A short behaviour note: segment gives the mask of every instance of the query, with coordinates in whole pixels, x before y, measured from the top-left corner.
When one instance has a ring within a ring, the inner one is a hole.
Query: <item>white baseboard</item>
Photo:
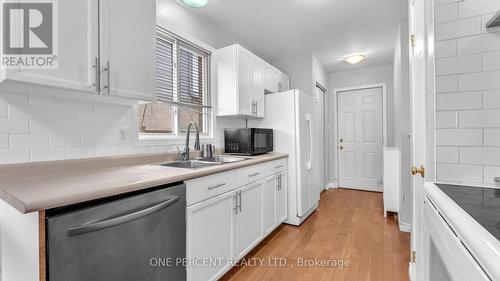
[[[405,223],[403,223],[399,222],[399,229],[401,232],[405,232],[410,233],[411,231],[411,224]]]
[[[329,189],[338,188],[337,184],[334,182],[329,182],[331,183],[327,183],[326,188],[327,189]]]
[[[410,281],[418,281],[417,277],[416,272],[415,264],[411,262],[409,264],[409,277]]]

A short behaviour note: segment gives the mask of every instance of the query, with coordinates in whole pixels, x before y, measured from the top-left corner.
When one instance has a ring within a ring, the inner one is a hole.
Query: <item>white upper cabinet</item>
[[[98,0],[74,0],[70,1],[58,1],[57,5],[58,31],[54,47],[56,49],[58,69],[7,69],[4,81],[9,82],[23,82],[33,85],[72,89],[85,92],[94,93],[98,92],[95,86],[95,72],[93,66],[98,56],[98,40],[97,36],[98,32]],[[27,42],[19,42],[21,46],[26,46]]]
[[[151,101],[155,99],[155,60],[156,0],[108,0],[104,1],[92,0],[73,0],[71,1],[58,1],[55,11],[58,15],[56,23],[58,32],[54,38],[58,67],[54,69],[6,69],[2,81],[15,83],[17,90],[32,85],[44,88],[65,90],[69,93],[85,93],[107,95],[142,101]],[[22,24],[20,16],[19,27]]]
[[[155,0],[140,1],[134,0],[107,0],[101,2],[101,50],[102,88],[104,94],[142,100],[155,100],[155,81],[156,17]]]
[[[265,91],[276,92],[285,88],[279,86],[282,79],[288,80],[288,76],[239,45],[235,44],[216,51],[215,56],[216,70],[217,70],[218,116],[241,116],[259,118],[265,118],[265,102],[264,95]]]

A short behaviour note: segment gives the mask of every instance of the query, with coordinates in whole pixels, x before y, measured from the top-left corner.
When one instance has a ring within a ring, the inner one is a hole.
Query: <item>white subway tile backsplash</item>
[[[15,149],[11,149],[7,150],[2,149],[1,151],[0,149],[0,164],[11,163],[16,163],[29,162],[30,160],[30,150],[28,149],[21,149],[23,150]]]
[[[500,27],[486,28],[486,24],[500,9],[500,0],[461,0],[457,1],[435,0],[435,16],[436,88],[436,144],[437,177],[439,181],[493,184],[493,176],[500,176]],[[458,19],[454,17],[458,6]]]
[[[435,47],[435,54],[436,58],[450,57],[459,55],[458,54],[458,41],[455,39],[451,40],[443,41],[436,42]]]
[[[465,0],[460,2],[458,5],[459,13],[460,18],[463,18],[475,16],[487,14],[500,10],[500,1],[492,0]]]
[[[8,133],[12,134],[23,133],[28,133],[29,127],[29,121],[27,120],[4,119],[0,119],[0,133]]]
[[[81,146],[81,136],[71,136],[56,134],[50,134],[49,137],[49,146],[54,148],[56,147],[60,148],[61,147],[77,147]]]
[[[25,106],[23,105],[19,106],[17,105],[9,104],[8,109],[8,117],[12,119],[24,119],[31,120],[29,119],[38,120],[46,120],[47,118],[47,109],[42,107]]]
[[[477,109],[482,109],[483,104],[482,97],[482,92],[462,92],[464,93],[443,94],[439,94],[436,99],[437,103],[436,107],[438,111],[439,110],[454,110]]]
[[[478,72],[482,70],[482,58],[480,54],[473,54],[475,55],[470,55],[444,58],[436,59],[436,74],[442,76],[440,75],[445,75],[465,73]]]
[[[74,159],[89,158],[93,158],[94,156],[94,147],[68,147],[66,150],[66,157],[69,159]]]
[[[13,148],[48,148],[49,146],[49,136],[46,134],[14,134],[10,135],[10,147]]]
[[[99,112],[85,111],[81,111],[79,114],[79,120],[85,122],[102,122],[107,119],[107,114],[105,113]]]
[[[484,145],[487,146],[500,146],[500,128],[498,129],[484,129]]]
[[[485,166],[484,169],[484,177],[483,181],[486,183],[490,184],[494,184],[494,178],[496,177],[500,177],[500,167],[498,166]]]
[[[443,111],[441,112],[437,112],[436,117],[436,127],[439,128],[457,128],[458,126],[458,112],[454,111]]]
[[[92,123],[75,121],[70,121],[66,122],[66,134],[69,135],[91,135],[92,133]]]
[[[463,74],[459,76],[459,87],[460,91],[470,91],[481,90],[500,89],[500,71],[492,71],[490,72],[482,72],[467,74]]]
[[[500,90],[490,90],[488,91],[484,91],[484,108],[489,109],[496,108],[500,108]]]
[[[93,134],[99,135],[97,134],[118,134],[118,126],[113,123],[94,123],[93,126]]]
[[[482,182],[483,178],[483,167],[479,165],[473,165],[451,164],[437,164],[437,180],[440,181],[465,182],[472,183],[478,183]]]
[[[460,149],[460,162],[464,164],[489,165],[495,165],[500,166],[500,148],[482,147],[464,147]]]
[[[470,111],[463,111],[459,113],[459,126],[462,128],[483,128],[500,127],[500,110],[474,110]]]
[[[437,129],[437,139],[436,141],[438,146],[479,146],[483,145],[483,129]]]
[[[462,55],[470,54],[487,52],[498,51],[500,43],[500,33],[482,33],[484,34],[459,39],[458,44],[459,54]]]
[[[470,18],[449,22],[438,24],[436,24],[435,29],[435,36],[437,41],[459,38],[474,35],[480,34],[482,30],[482,21],[481,17],[473,17],[475,18]]]
[[[69,109],[65,107],[64,108],[54,107],[49,107],[48,112],[47,119],[50,120],[65,120],[69,121],[70,120],[75,121],[79,119],[79,112],[73,109]]]
[[[435,23],[441,23],[458,19],[458,3],[452,3],[450,4],[437,6],[435,10]]]
[[[436,159],[437,163],[446,163],[450,164],[451,163],[458,164],[459,162],[459,148],[457,147],[437,147],[436,150]]]
[[[496,70],[500,70],[500,51],[496,52],[491,52],[483,54],[483,70],[486,71]]]
[[[458,91],[458,76],[456,75],[451,75],[449,76],[440,76],[436,77],[436,93],[439,93],[454,92]]]
[[[95,149],[95,157],[103,157],[116,156],[120,154],[120,150],[119,146],[96,146]]]
[[[55,133],[63,135],[65,131],[65,124],[63,120],[45,121],[47,120],[29,120],[29,133],[33,134],[54,133]]]
[[[39,149],[35,148],[31,150],[31,161],[47,161],[62,160],[66,158],[66,155],[65,148],[57,148]]]

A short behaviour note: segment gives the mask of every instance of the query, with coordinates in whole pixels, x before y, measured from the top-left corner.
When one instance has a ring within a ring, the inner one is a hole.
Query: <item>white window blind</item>
[[[182,109],[204,113],[207,109],[211,108],[209,88],[209,65],[210,53],[195,46],[181,39],[161,28],[157,28],[157,100],[162,103],[167,103]]]

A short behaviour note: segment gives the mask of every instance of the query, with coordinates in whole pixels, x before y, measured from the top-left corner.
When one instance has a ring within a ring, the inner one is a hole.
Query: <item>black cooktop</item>
[[[443,184],[436,184],[439,188],[468,213],[478,222],[494,236],[500,241],[500,189],[466,186]]]

